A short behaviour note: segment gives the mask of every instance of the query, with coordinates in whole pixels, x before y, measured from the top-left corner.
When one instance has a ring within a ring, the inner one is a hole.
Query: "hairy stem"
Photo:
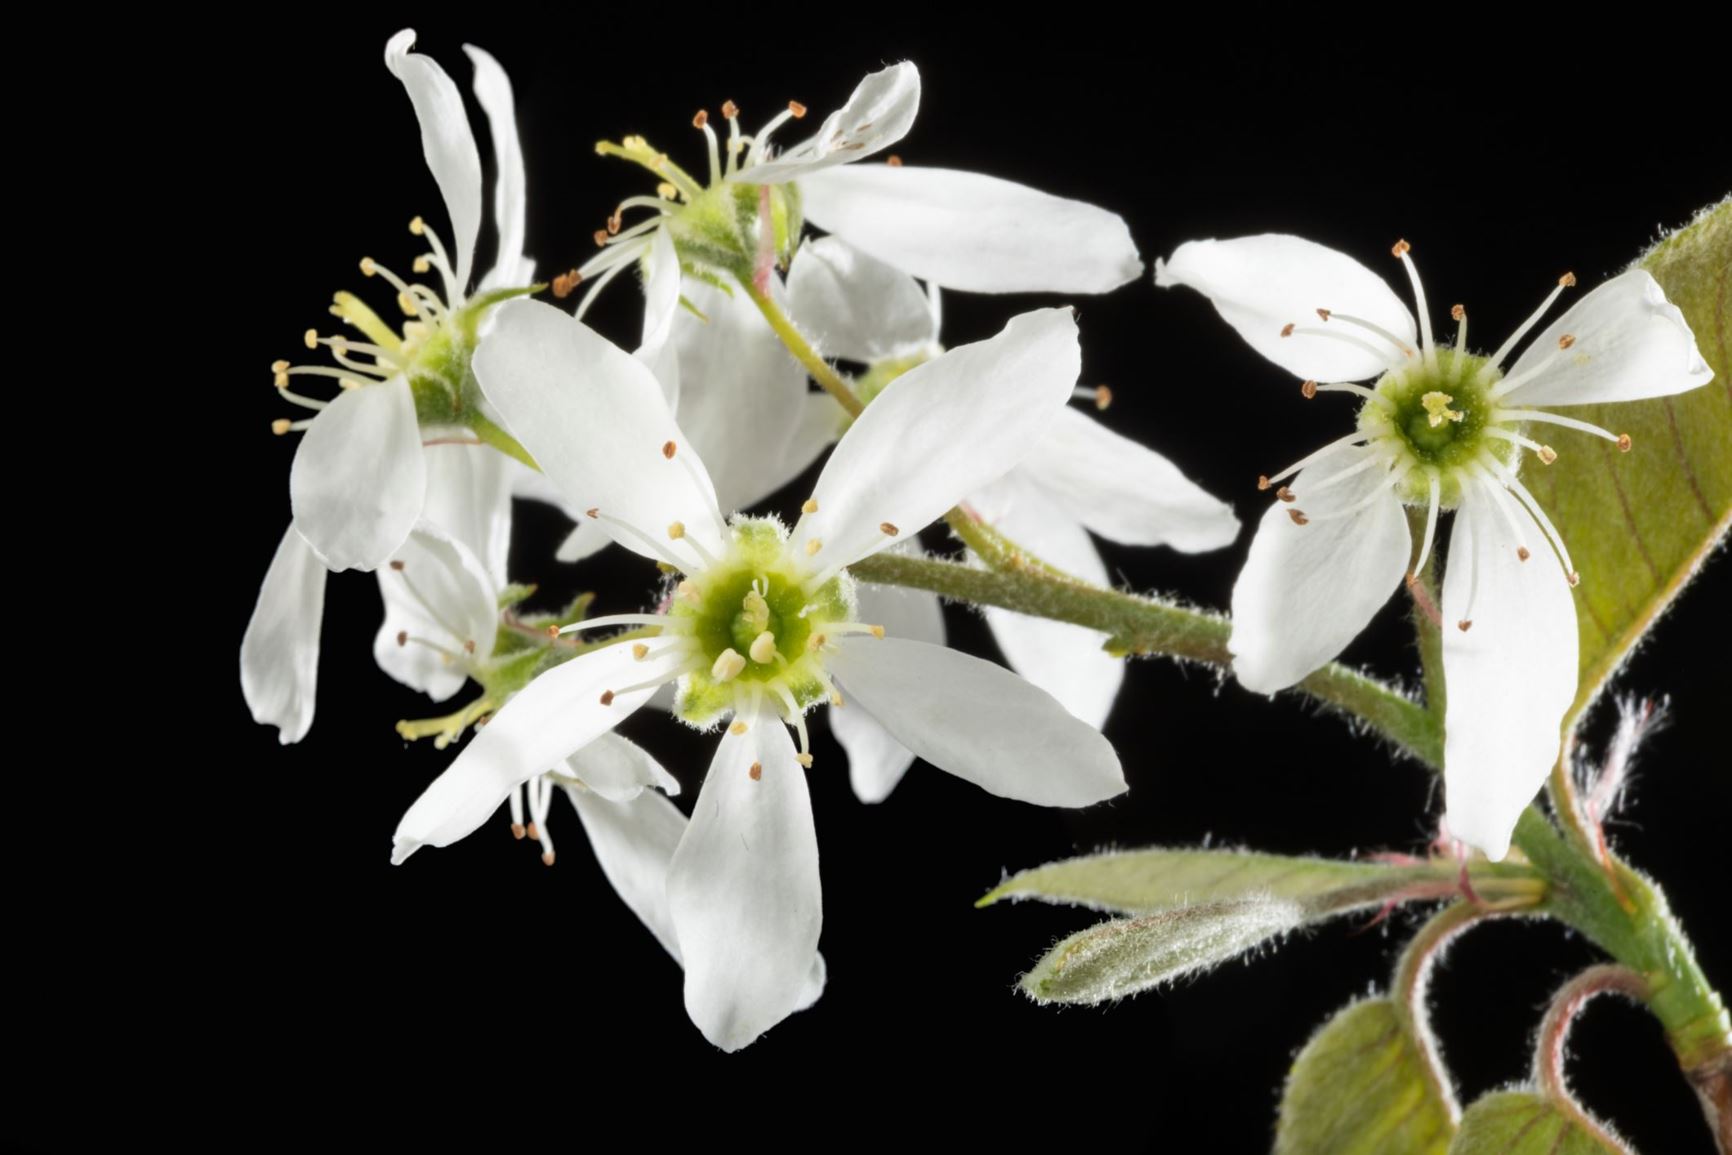
[[[1426,999],[1431,970],[1451,941],[1471,924],[1494,913],[1466,902],[1457,902],[1437,913],[1423,925],[1400,955],[1390,996],[1406,1030],[1422,1056],[1425,1078],[1453,1121],[1460,1119],[1460,1109],[1453,1086],[1430,1029]]]
[[[1586,1003],[1599,994],[1620,993],[1638,1001],[1644,1000],[1648,993],[1647,983],[1636,972],[1619,965],[1599,965],[1588,969],[1566,983],[1557,993],[1542,1022],[1536,1046],[1533,1077],[1545,1096],[1574,1119],[1577,1126],[1593,1135],[1610,1148],[1615,1142],[1570,1094],[1565,1075],[1565,1047],[1570,1030]]]
[[[815,350],[777,303],[748,277],[739,277],[739,282],[750,299],[757,307],[781,342],[826,392],[836,399],[851,416],[858,417],[865,411],[863,404],[843,376]]]

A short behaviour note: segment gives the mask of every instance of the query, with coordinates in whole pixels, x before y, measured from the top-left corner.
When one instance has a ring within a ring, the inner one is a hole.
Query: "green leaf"
[[[1567,430],[1546,430],[1559,456],[1554,466],[1524,469],[1524,480],[1556,523],[1582,579],[1575,592],[1580,635],[1580,687],[1566,724],[1571,728],[1732,524],[1732,356],[1728,350],[1728,270],[1732,265],[1732,199],[1701,213],[1695,222],[1662,241],[1641,260],[1685,316],[1716,376],[1707,386],[1676,396],[1623,404],[1565,407],[1560,412],[1631,436],[1634,450],[1626,455],[1604,440]]]
[[[1472,1104],[1462,1118],[1456,1139],[1448,1149],[1449,1155],[1629,1155],[1629,1148],[1581,1122],[1554,1103],[1530,1092],[1509,1091],[1490,1094]]]
[[[979,908],[1004,900],[1033,900],[1131,914],[1258,896],[1293,901],[1309,919],[1379,904],[1413,888],[1436,896],[1453,888],[1458,873],[1454,866],[1356,863],[1225,850],[1151,848],[1082,856],[1014,874],[976,903]]]
[[[1022,989],[1038,1003],[1070,1003],[1091,1005],[1128,996],[1220,964],[1271,939],[1304,925],[1307,913],[1294,902],[1256,897],[1235,902],[1204,904],[1102,923],[1060,941],[1021,981]]]
[[[1396,1005],[1384,997],[1354,1003],[1336,1014],[1306,1044],[1291,1069],[1281,1103],[1274,1148],[1276,1155],[1446,1155],[1453,1132],[1452,1106],[1427,1076],[1427,1063]]]

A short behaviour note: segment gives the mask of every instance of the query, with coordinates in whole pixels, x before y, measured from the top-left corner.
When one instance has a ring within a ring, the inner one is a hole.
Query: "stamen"
[[[770,664],[778,654],[774,634],[767,630],[760,633],[753,641],[749,649],[749,655],[752,661],[761,664]]]
[[[1296,500],[1296,496],[1291,489],[1283,486],[1276,490],[1276,495],[1277,499],[1285,503],[1290,503]]]
[[[1085,400],[1093,402],[1097,411],[1105,411],[1112,403],[1114,395],[1110,387],[1103,385],[1092,387],[1074,387],[1072,394],[1073,400]]]
[[[1332,521],[1353,516],[1388,495],[1387,490],[1397,484],[1417,466],[1410,464],[1393,464],[1383,460],[1389,471],[1378,485],[1373,487],[1351,506],[1324,514],[1306,515],[1297,510],[1289,510],[1289,515],[1300,514],[1305,520],[1294,519],[1297,524]]]
[[[801,507],[802,513],[807,514],[812,514],[818,512],[819,504],[815,497],[806,500]]]
[[[583,280],[583,274],[574,268],[565,273],[557,275],[552,280],[552,291],[556,299],[564,299],[570,295]]]
[[[1410,255],[1411,245],[1404,240],[1399,240],[1392,250],[1395,256],[1401,260],[1409,276],[1415,296],[1417,318],[1420,330],[1421,344],[1427,366],[1435,367],[1437,362],[1435,342],[1430,321],[1427,302],[1422,283],[1415,264]]]
[[[1287,468],[1271,476],[1259,476],[1258,490],[1265,490],[1291,476],[1325,456],[1340,449],[1361,444],[1369,439],[1363,432],[1355,432],[1331,442]]]
[[[1523,542],[1533,524],[1530,518],[1525,527],[1517,516],[1518,510],[1512,510],[1515,501],[1495,479],[1490,472],[1478,464],[1470,462],[1467,467],[1470,476],[1479,482],[1489,495],[1493,506],[1504,520],[1511,534],[1517,541],[1517,551],[1518,559],[1525,562],[1532,555]]]
[[[283,383],[276,386],[278,394],[283,400],[309,409],[320,410],[326,407],[330,403],[323,400],[307,397],[286,388],[287,374],[279,376],[278,381]]]
[[[903,166],[903,159],[898,154],[891,154],[886,157],[885,162],[887,166],[893,168]]]
[[[799,752],[795,759],[804,767],[809,768],[812,764],[808,732],[804,720],[803,712],[787,687],[781,681],[775,681],[770,687],[781,701],[786,711],[786,719],[797,731]]]
[[[647,658],[649,653],[649,648],[646,643],[639,642],[632,645],[632,652],[634,660],[641,662]]]
[[[1540,320],[1566,288],[1573,286],[1577,282],[1573,273],[1567,273],[1558,280],[1556,286],[1536,311],[1527,318],[1495,352],[1480,373],[1483,379],[1490,371],[1501,367],[1502,363],[1516,345]]]
[[[1510,430],[1494,425],[1488,425],[1484,430],[1486,435],[1513,443],[1534,452],[1543,464],[1549,465],[1557,461],[1557,453],[1551,447],[1534,441]]]
[[[642,543],[651,554],[681,572],[686,572],[690,563],[677,558],[670,552],[664,550],[661,544],[642,531],[618,518],[601,512],[597,508],[586,511],[587,516],[604,522],[620,529]]]
[[[1447,408],[1453,400],[1452,395],[1439,391],[1431,391],[1421,396],[1421,404],[1427,413],[1429,426],[1436,429],[1447,421],[1459,423],[1465,419],[1465,413]]]
[[[1301,383],[1300,390],[1303,397],[1308,400],[1314,399],[1318,391],[1318,383],[1314,380],[1307,380]]]
[[[1299,327],[1292,322],[1282,328],[1282,337],[1290,337],[1295,335],[1327,338],[1349,344],[1379,359],[1387,371],[1400,365],[1403,357],[1409,358],[1413,356],[1413,350],[1403,345],[1397,345],[1402,357],[1392,357],[1388,352],[1352,335],[1314,326]]]
[[[1372,389],[1362,385],[1344,382],[1338,383],[1319,384],[1315,382],[1308,382],[1309,390],[1305,395],[1309,398],[1320,392],[1342,392],[1356,394],[1376,403],[1386,409],[1392,408],[1394,404],[1390,400]]]
[[[1557,425],[1599,437],[1618,445],[1621,450],[1628,452],[1631,444],[1628,434],[1614,434],[1596,425],[1583,421],[1540,410],[1507,410],[1499,409],[1492,414],[1493,422],[1532,422]]]
[[[312,419],[310,418],[299,421],[291,421],[285,418],[278,418],[271,423],[271,431],[277,435],[285,435],[292,431],[303,431],[310,427]]]
[[[1337,471],[1313,482],[1308,482],[1305,487],[1307,495],[1314,493],[1376,466],[1389,467],[1392,463],[1390,458],[1374,453],[1369,453],[1361,461]],[[1276,493],[1277,498],[1283,501],[1292,501],[1295,496],[1294,492],[1283,486]]]
[[[620,254],[619,258],[595,279],[582,297],[574,314],[575,319],[582,320],[596,295],[625,268],[630,267],[648,246],[644,245],[641,249],[634,247],[609,250],[610,254],[616,251]],[[597,262],[592,261],[585,264],[579,271],[580,276],[587,276],[594,273]]]
[[[425,596],[412,579],[406,567],[399,560],[393,560],[390,568],[398,573],[411,596],[417,601],[432,620],[454,641],[463,638],[463,632],[450,624],[440,613],[431,601]]]
[[[1440,508],[1441,482],[1439,471],[1435,466],[1424,466],[1428,484],[1427,518],[1419,555],[1409,576],[1411,581],[1415,575],[1423,572],[1434,541]]]
[[[709,163],[710,183],[713,187],[721,182],[723,175],[720,159],[719,142],[714,129],[709,125],[707,110],[699,110],[694,117],[693,125],[705,133]]]
[[[520,840],[524,838],[526,833],[523,821],[523,815],[522,784],[513,787],[508,797],[511,820],[510,826],[514,839]]]
[[[445,286],[445,299],[455,305],[461,302],[463,286],[457,284],[453,266],[437,233],[423,222],[419,235],[426,240],[431,250],[431,256]]]
[[[799,101],[790,101],[788,105],[788,110],[794,119],[803,119],[807,114],[807,107]]]
[[[1554,549],[1562,565],[1569,585],[1573,587],[1579,583],[1579,576],[1575,570],[1561,536],[1544,510],[1517,477],[1492,455],[1482,450],[1479,459],[1480,464],[1491,470],[1520,501],[1544,532]]]
[[[533,811],[535,815],[535,824],[538,828],[537,835],[543,851],[542,860],[545,865],[551,867],[556,859],[547,821],[547,816],[555,786],[544,777],[530,780],[539,783],[539,790],[532,792]]]
[[[1365,319],[1324,308],[1320,308],[1316,310],[1320,318],[1326,322],[1333,320],[1363,328],[1386,341],[1402,353],[1404,357],[1413,357],[1414,351],[1410,345],[1384,327]]]
[[[656,614],[627,614],[609,615],[586,619],[556,628],[556,633],[560,635],[619,626],[651,626],[660,627],[671,632],[679,632],[679,624],[667,616]]]
[[[424,307],[423,298],[413,292],[413,286],[387,268],[380,266],[370,258],[365,258],[362,263],[362,272],[369,276],[379,275],[396,289],[399,295],[399,306],[408,315],[413,315],[429,325],[436,323],[433,315]]]
[[[899,535],[900,531],[898,527],[890,522],[886,521],[879,524],[880,532],[890,537],[895,537]]]
[[[1458,332],[1455,344],[1455,349],[1460,352],[1466,352],[1467,348],[1468,318],[1464,305],[1458,304],[1452,306],[1451,317],[1458,322]]]
[[[751,139],[751,146],[742,167],[748,169],[763,162],[767,157],[770,138],[773,132],[788,120],[795,118],[794,105],[791,103],[789,108],[777,114]],[[804,109],[802,105],[800,115],[804,115]]]
[[[711,676],[716,680],[722,682],[730,681],[744,671],[747,664],[746,659],[730,647],[717,656],[711,668]]]

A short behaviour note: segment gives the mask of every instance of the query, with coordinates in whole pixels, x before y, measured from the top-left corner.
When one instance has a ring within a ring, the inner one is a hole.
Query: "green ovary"
[[[1441,483],[1441,504],[1447,508],[1460,504],[1466,468],[1487,452],[1506,465],[1511,465],[1518,447],[1505,439],[1487,434],[1498,406],[1490,394],[1500,376],[1496,371],[1485,372],[1489,359],[1445,348],[1438,348],[1435,367],[1421,362],[1391,371],[1376,384],[1377,400],[1368,400],[1359,414],[1359,430],[1381,447],[1394,450],[1398,460],[1412,467],[1399,486],[1403,501],[1423,505],[1429,498],[1428,468],[1437,470]]]
[[[730,551],[718,564],[684,583],[669,612],[697,643],[703,666],[683,680],[676,711],[685,722],[707,726],[745,697],[758,693],[779,712],[784,690],[802,709],[824,699],[829,692],[822,672],[822,655],[815,642],[830,626],[851,621],[856,613],[850,578],[840,574],[809,595],[801,582],[804,575],[787,551],[785,530],[773,521],[747,519],[735,523]],[[732,677],[718,677],[715,663],[731,650],[743,663]],[[766,632],[774,641],[758,644]]]

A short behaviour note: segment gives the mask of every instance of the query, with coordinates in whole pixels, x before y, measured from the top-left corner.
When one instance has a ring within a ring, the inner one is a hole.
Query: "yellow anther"
[[[371,277],[375,275],[377,271],[376,265],[372,258],[368,257],[363,257],[359,264],[360,270],[364,276]]]
[[[409,231],[414,235],[418,236],[423,235],[425,228],[425,224],[423,218],[418,215],[413,218],[409,224]]]
[[[661,199],[671,201],[678,199],[678,188],[669,182],[660,182],[656,190],[657,194]]]
[[[818,512],[819,504],[815,497],[806,500],[801,507],[803,513],[808,514],[812,514]]]
[[[818,539],[814,538],[807,541],[805,547],[805,551],[809,556],[814,555],[822,548],[822,542]]]
[[[1531,556],[1530,551],[1524,546],[1518,546],[1517,553],[1519,561],[1526,562]]]
[[[1103,411],[1110,407],[1114,398],[1113,390],[1106,385],[1096,386],[1095,397],[1095,404],[1098,411]]]
[[[274,434],[279,435],[287,434],[291,430],[292,423],[289,419],[283,418],[275,419],[271,424],[271,429]]]
[[[273,374],[281,375],[286,373],[291,367],[291,363],[286,360],[280,359],[273,362],[271,368]]]
[[[775,637],[772,632],[765,630],[757,635],[749,649],[749,655],[754,662],[761,664],[770,664],[777,655]]]
[[[406,316],[417,316],[416,304],[407,292],[400,292],[396,298],[400,311]]]
[[[319,342],[319,337],[316,329],[310,328],[305,331],[303,339],[305,344],[308,349],[317,349]]]
[[[748,730],[748,726],[746,722],[739,720],[735,720],[728,728],[730,733],[736,736],[745,734]]]
[[[741,616],[745,624],[759,631],[766,630],[771,615],[767,602],[756,589],[751,589],[743,596]]]
[[[869,630],[873,637],[880,639],[884,638],[886,633],[885,628],[880,625],[870,625]]]
[[[1631,451],[1633,444],[1631,437],[1627,433],[1618,435],[1616,443],[1618,448],[1621,452],[1627,453]]]
[[[1553,464],[1557,458],[1557,453],[1549,446],[1541,445],[1537,451],[1537,455],[1543,464],[1548,465]]]
[[[427,256],[423,255],[415,258],[412,263],[412,270],[417,274],[425,274],[431,271],[431,261]]]
[[[609,233],[604,229],[596,229],[593,234],[594,243],[599,247],[607,245]]]
[[[1576,275],[1572,272],[1567,272],[1559,278],[1558,285],[1565,287],[1573,287],[1577,282]]]
[[[833,691],[830,695],[829,702],[834,707],[841,707],[845,704],[842,695],[838,692]]]
[[[685,536],[686,530],[683,522],[675,521],[669,525],[667,532],[670,539],[675,540],[679,540]]]
[[[273,383],[276,388],[281,389],[287,388],[289,384],[289,375],[285,372],[279,372],[274,376]]]
[[[639,642],[632,645],[631,649],[634,660],[641,661],[645,660],[649,653],[649,648],[646,643]]]
[[[796,755],[796,761],[803,767],[809,769],[813,764],[813,758],[811,754],[807,753],[800,753]]]
[[[710,671],[713,678],[718,681],[725,682],[732,680],[745,670],[747,663],[745,658],[731,648],[727,648],[715,660]]]

